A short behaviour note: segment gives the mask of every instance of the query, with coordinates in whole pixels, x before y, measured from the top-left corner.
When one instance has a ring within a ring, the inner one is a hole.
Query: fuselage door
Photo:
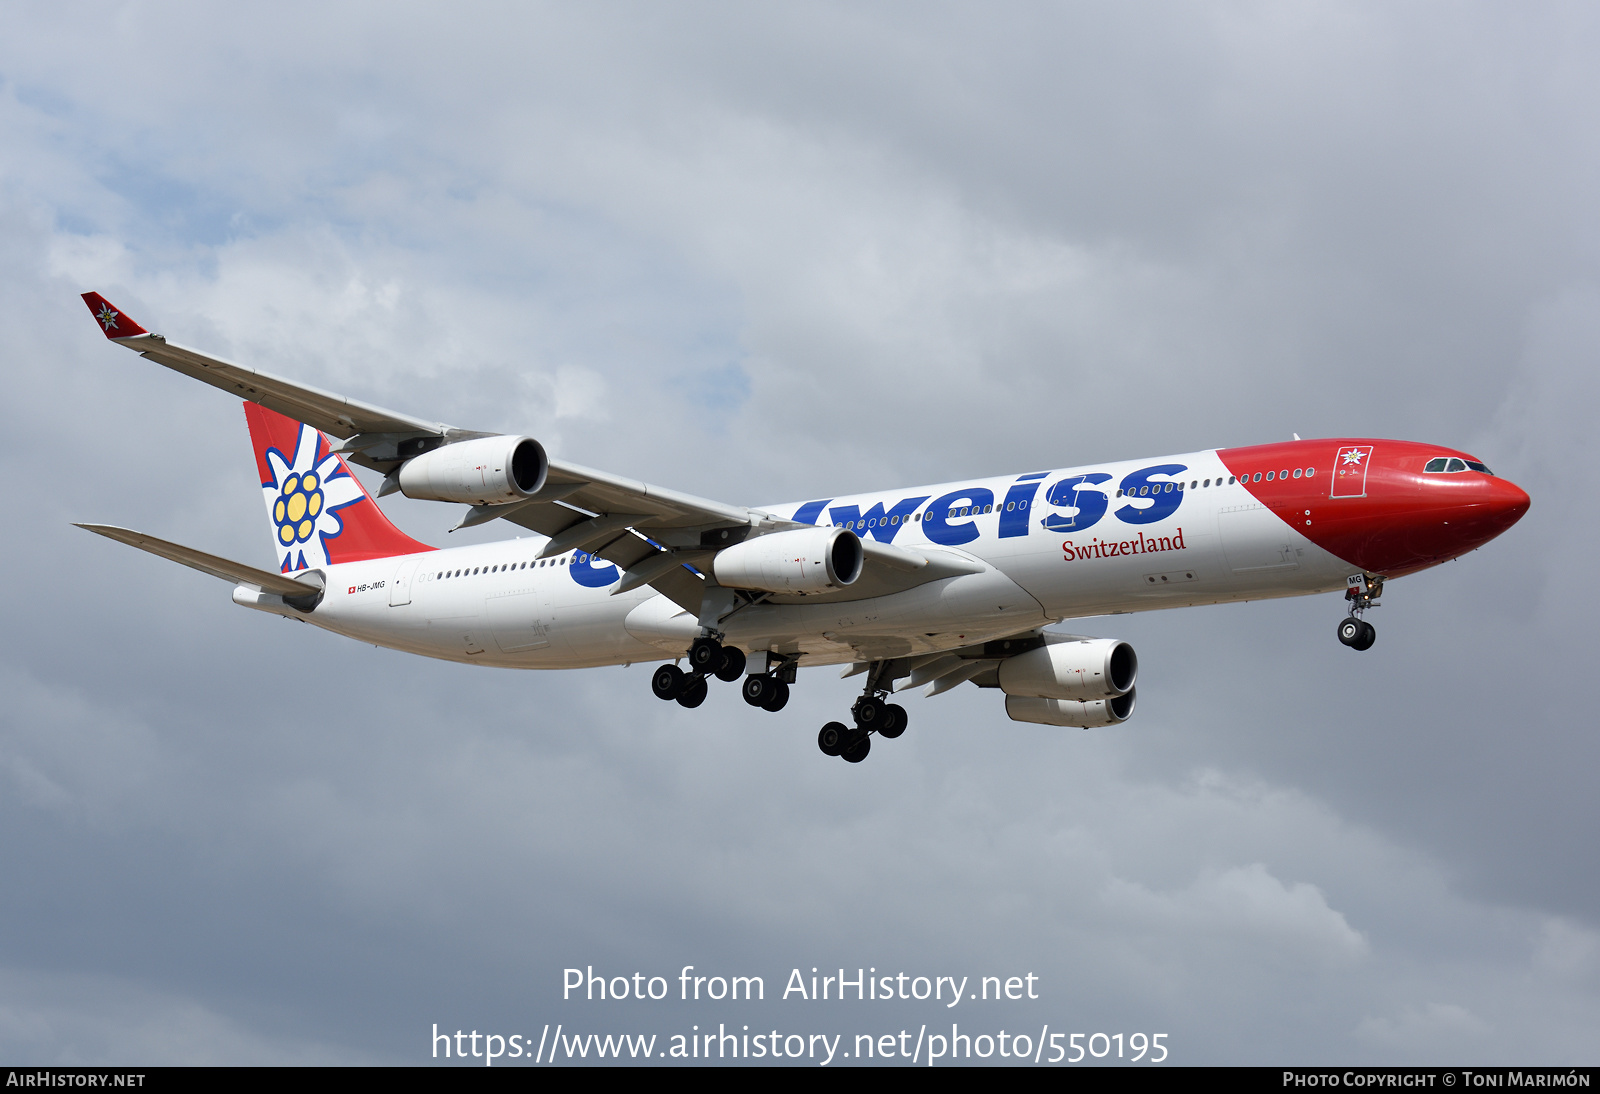
[[[1372,445],[1351,445],[1340,448],[1336,454],[1330,498],[1355,498],[1364,497],[1366,493],[1365,485],[1368,467],[1374,450]]]
[[[487,620],[495,640],[501,651],[509,654],[529,651],[549,646],[553,614],[548,587],[541,587],[536,589],[513,592],[491,597],[487,601]]]
[[[1293,570],[1299,566],[1286,522],[1270,509],[1258,502],[1242,505],[1225,507],[1218,512],[1218,525],[1223,551],[1231,570],[1236,574]]]
[[[414,556],[403,561],[390,584],[389,606],[402,606],[410,604],[412,599],[411,588],[420,559]]]

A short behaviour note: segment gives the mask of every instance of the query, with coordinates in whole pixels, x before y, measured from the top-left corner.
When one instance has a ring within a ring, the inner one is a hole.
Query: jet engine
[[[835,527],[817,527],[774,533],[750,539],[720,551],[713,560],[712,571],[718,583],[726,587],[792,594],[817,593],[849,586],[860,576],[864,559],[862,543],[852,530]]]
[[[1122,695],[1103,700],[1079,701],[1008,695],[1005,705],[1007,714],[1012,720],[1058,726],[1084,728],[1104,727],[1121,723],[1132,714],[1135,704],[1136,691],[1131,689]]]
[[[1132,692],[1137,674],[1137,658],[1130,644],[1117,640],[1077,638],[1065,638],[1005,659],[998,667],[998,684],[1008,696],[1068,701],[1080,705],[1088,701],[1114,698]]]
[[[399,490],[409,498],[483,505],[516,502],[535,494],[545,483],[548,472],[548,459],[542,444],[525,436],[492,436],[446,445],[410,459],[398,471]]]

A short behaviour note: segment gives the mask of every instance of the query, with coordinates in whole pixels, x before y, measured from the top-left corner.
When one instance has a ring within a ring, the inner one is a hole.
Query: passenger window
[[[1252,481],[1257,482],[1261,481],[1262,477],[1262,473],[1258,472],[1254,473]]]
[[[1294,469],[1294,479],[1300,479],[1303,473],[1302,469]]]
[[[1266,480],[1270,482],[1270,481],[1274,481],[1275,476],[1275,472],[1268,472],[1266,475]]]

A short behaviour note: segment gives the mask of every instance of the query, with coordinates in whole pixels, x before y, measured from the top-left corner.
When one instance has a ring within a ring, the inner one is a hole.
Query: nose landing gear
[[[1381,575],[1366,573],[1349,578],[1346,597],[1349,606],[1349,616],[1339,623],[1337,630],[1338,639],[1342,644],[1359,651],[1367,650],[1374,644],[1376,637],[1375,628],[1361,617],[1366,609],[1381,606],[1377,602],[1383,591],[1384,579]]]
[[[1365,650],[1371,647],[1375,641],[1375,628],[1368,622],[1351,616],[1340,622],[1337,632],[1340,642],[1356,650]]]

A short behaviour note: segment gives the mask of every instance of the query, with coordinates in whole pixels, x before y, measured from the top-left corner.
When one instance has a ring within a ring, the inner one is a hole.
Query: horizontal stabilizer
[[[227,581],[259,587],[262,591],[286,597],[302,597],[317,592],[316,587],[280,574],[256,568],[127,529],[114,526],[80,523],[75,526],[129,545]]]

